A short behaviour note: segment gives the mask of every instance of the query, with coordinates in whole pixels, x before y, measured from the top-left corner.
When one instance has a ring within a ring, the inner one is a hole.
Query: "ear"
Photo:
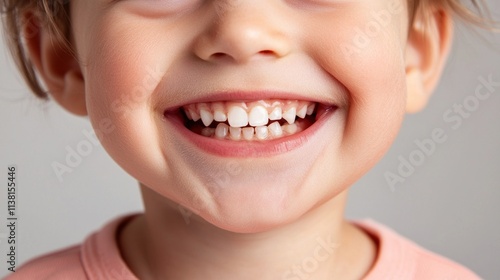
[[[28,56],[48,89],[51,96],[64,108],[71,113],[82,116],[87,114],[85,99],[85,89],[83,76],[78,62],[74,54],[65,48],[64,43],[45,26],[40,18],[31,12],[26,12],[23,16],[23,24],[22,29]]]
[[[407,101],[406,112],[413,113],[422,110],[426,105],[434,90],[437,85],[443,71],[451,46],[453,34],[453,22],[450,13],[441,7],[433,6],[426,6],[417,15],[412,25],[409,29],[409,35],[406,50],[406,67],[407,89]]]

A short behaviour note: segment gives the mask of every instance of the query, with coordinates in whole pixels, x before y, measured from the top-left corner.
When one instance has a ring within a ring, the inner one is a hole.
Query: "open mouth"
[[[333,109],[333,106],[327,106],[316,102],[293,100],[259,100],[257,101],[231,101],[199,103],[186,105],[181,107],[180,111],[184,119],[184,124],[186,128],[195,133],[203,136],[218,139],[238,141],[260,141],[277,139],[299,133],[307,129],[317,121],[319,117],[331,109]]]

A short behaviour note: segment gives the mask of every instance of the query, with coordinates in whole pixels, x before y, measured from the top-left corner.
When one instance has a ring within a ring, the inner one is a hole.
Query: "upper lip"
[[[220,102],[228,101],[241,102],[248,102],[260,100],[271,100],[275,99],[280,100],[292,100],[307,101],[319,103],[329,107],[335,107],[339,105],[338,101],[334,101],[332,97],[328,98],[321,98],[316,95],[310,95],[291,92],[258,90],[251,91],[237,90],[230,90],[226,91],[222,91],[207,93],[202,96],[173,104],[169,104],[169,106],[162,109],[167,112],[176,111],[181,107],[187,105],[199,103]]]

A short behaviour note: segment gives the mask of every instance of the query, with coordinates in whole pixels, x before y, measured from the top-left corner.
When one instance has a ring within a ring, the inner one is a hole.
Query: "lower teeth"
[[[251,127],[237,128],[231,127],[225,123],[219,123],[216,128],[210,127],[206,127],[199,129],[190,129],[194,132],[206,137],[238,141],[247,140],[245,141],[266,140],[276,139],[280,138],[298,133],[310,126],[309,121],[301,120],[295,123],[282,125],[278,122],[274,122],[267,126]]]

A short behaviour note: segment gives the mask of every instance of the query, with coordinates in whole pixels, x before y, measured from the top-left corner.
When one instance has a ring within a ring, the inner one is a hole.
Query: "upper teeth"
[[[282,119],[286,120],[290,125],[295,122],[296,117],[303,118],[307,115],[313,115],[316,103],[312,102],[291,100],[287,101],[275,101],[277,100],[267,101],[262,100],[250,103],[242,102],[224,102],[200,103],[187,105],[183,107],[185,113],[188,119],[195,121],[201,120],[206,127],[210,126],[214,121],[219,122],[228,122],[229,126],[235,128],[241,128],[249,125],[253,127],[260,127],[265,126],[271,121],[276,121]],[[276,130],[278,135],[280,132]]]
[[[265,107],[258,105],[260,106],[257,106],[253,107],[248,116],[248,118],[250,126],[261,126],[266,125],[269,121],[269,114]]]
[[[227,113],[229,125],[233,127],[244,127],[248,125],[249,119],[248,113],[242,108],[238,106],[232,106],[231,108],[230,106],[228,113]]]

